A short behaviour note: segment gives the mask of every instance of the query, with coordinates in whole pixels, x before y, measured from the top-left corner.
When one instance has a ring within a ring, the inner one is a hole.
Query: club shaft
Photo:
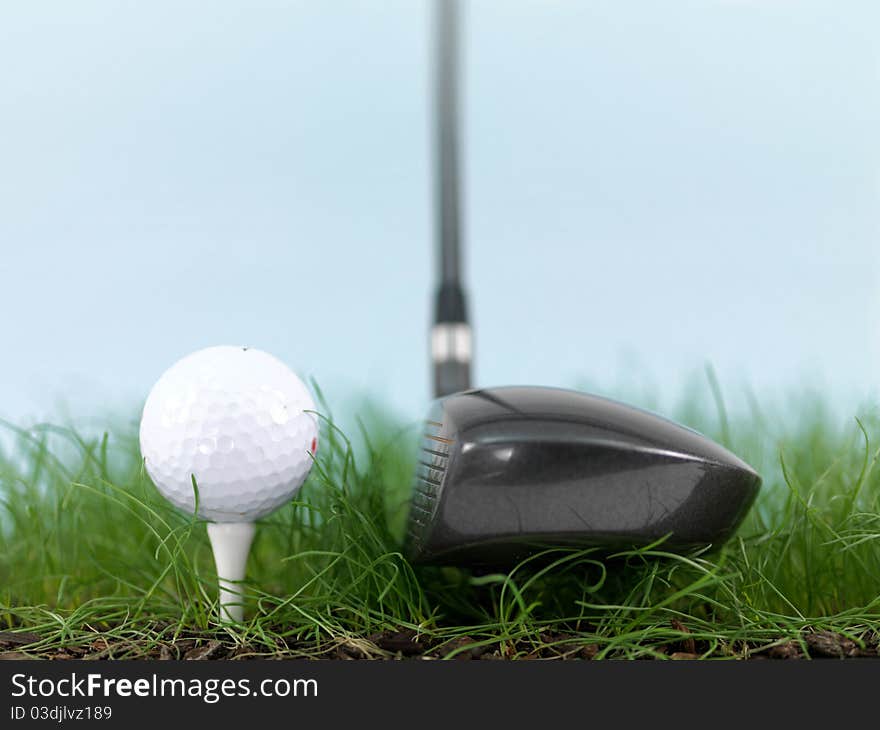
[[[435,236],[438,255],[438,283],[435,308],[435,320],[431,335],[431,350],[435,396],[442,397],[471,387],[472,334],[467,318],[466,300],[462,282],[461,172],[459,165],[459,35],[460,9],[458,0],[434,0],[434,104],[435,226]]]
[[[459,167],[459,100],[458,93],[459,39],[459,0],[435,0],[435,47],[434,74],[435,162],[437,174],[436,197],[436,236],[438,244],[440,284],[461,285],[461,179]]]

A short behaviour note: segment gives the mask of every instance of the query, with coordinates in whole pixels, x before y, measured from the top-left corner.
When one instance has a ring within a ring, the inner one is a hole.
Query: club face
[[[428,417],[412,498],[406,549],[413,562],[496,567],[511,565],[545,546],[598,546],[613,549],[644,545],[665,537],[664,548],[680,550],[705,545],[719,546],[731,536],[747,512],[760,487],[760,477],[739,458],[702,435],[652,414],[606,399],[567,390],[535,387],[507,387],[463,392],[435,402]]]

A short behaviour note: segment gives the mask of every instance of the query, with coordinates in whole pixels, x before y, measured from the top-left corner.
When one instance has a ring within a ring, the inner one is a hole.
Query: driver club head
[[[756,496],[761,480],[757,473],[735,455],[696,432],[655,415],[605,398],[567,390],[541,387],[502,387],[465,391],[435,401],[426,424],[412,497],[405,550],[412,562],[477,567],[508,567],[539,550],[559,546],[622,548],[646,545],[665,537],[664,550],[685,550],[708,545],[720,546],[734,533]]]

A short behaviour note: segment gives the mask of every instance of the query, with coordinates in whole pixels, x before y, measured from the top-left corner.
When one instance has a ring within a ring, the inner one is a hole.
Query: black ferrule
[[[467,315],[464,290],[460,285],[452,283],[444,283],[438,288],[436,296],[435,323],[467,323]]]

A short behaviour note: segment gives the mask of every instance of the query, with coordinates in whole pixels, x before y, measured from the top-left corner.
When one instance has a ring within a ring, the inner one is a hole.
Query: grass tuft
[[[26,429],[4,422],[5,447],[0,455],[0,647],[35,656],[88,656],[94,658],[204,656],[304,656],[387,657],[403,655],[553,658],[746,657],[758,654],[875,653],[880,625],[880,479],[880,418],[874,411],[838,426],[820,402],[807,401],[789,423],[771,423],[762,412],[738,418],[727,413],[714,373],[709,373],[712,409],[683,408],[682,420],[733,448],[761,472],[765,482],[759,499],[737,536],[719,552],[674,555],[658,544],[609,556],[594,550],[553,550],[504,574],[475,575],[449,568],[412,568],[400,552],[418,429],[399,426],[371,408],[353,445],[328,418],[322,420],[322,444],[310,477],[295,500],[261,522],[249,562],[246,621],[237,627],[216,623],[216,578],[204,524],[173,509],[156,491],[143,470],[133,422],[93,436],[49,424]]]

